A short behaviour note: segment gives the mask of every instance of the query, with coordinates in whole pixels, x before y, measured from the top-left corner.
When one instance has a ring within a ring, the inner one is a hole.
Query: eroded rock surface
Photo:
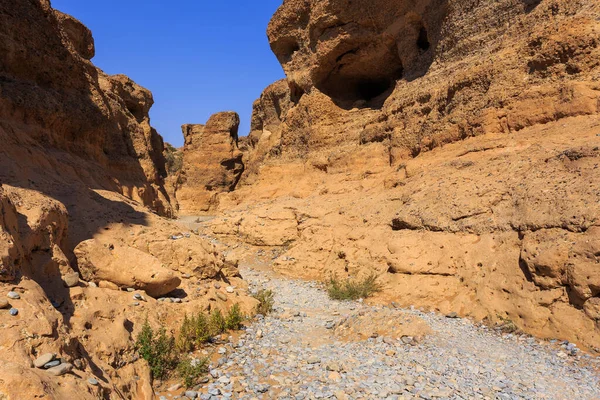
[[[238,130],[240,122],[238,114],[230,111],[212,115],[205,125],[190,124],[182,126],[185,142],[183,150],[183,165],[178,177],[176,188],[176,195],[180,215],[193,215],[208,211],[217,205],[217,193],[232,191],[236,186],[244,169],[244,165],[242,161],[242,153],[238,148]]]
[[[224,301],[208,291],[214,279],[228,279],[229,284],[244,289],[234,262],[226,261],[219,248],[174,221],[160,217],[174,215],[163,181],[166,176],[162,137],[151,127],[148,114],[153,102],[152,94],[124,75],[108,76],[89,61],[94,55],[94,40],[89,30],[72,17],[52,9],[48,0],[4,1],[0,6],[0,179],[0,393],[1,399],[153,399],[154,395],[149,367],[136,353],[134,342],[146,318],[154,328],[165,324],[173,334],[186,314],[201,310],[230,308],[236,300],[247,313],[253,304],[245,292]],[[60,362],[53,371],[35,368],[33,362],[45,353],[56,354]],[[103,252],[92,243],[113,244],[114,251]],[[165,294],[178,301],[158,301],[152,297]]]
[[[544,337],[572,340],[589,349],[600,349],[600,328],[597,317],[599,290],[597,248],[600,195],[597,171],[599,156],[600,74],[600,4],[589,0],[565,0],[473,2],[454,0],[438,2],[397,1],[353,2],[338,0],[286,0],[267,27],[271,45],[288,78],[269,87],[255,104],[253,131],[244,152],[247,168],[235,192],[219,199],[226,216],[211,222],[211,232],[263,246],[255,237],[277,231],[268,224],[296,231],[286,242],[274,266],[280,272],[298,277],[328,279],[331,275],[359,277],[375,271],[387,284],[379,300],[426,307],[495,323],[510,320],[517,328]],[[282,210],[293,216],[277,223]],[[251,236],[244,233],[243,226],[253,226]]]

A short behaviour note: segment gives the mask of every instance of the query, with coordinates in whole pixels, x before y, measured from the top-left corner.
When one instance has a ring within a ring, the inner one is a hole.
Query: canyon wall
[[[216,295],[212,280],[223,279],[243,289],[235,263],[226,260],[219,248],[192,232],[191,228],[161,217],[175,213],[163,183],[166,174],[162,137],[151,127],[148,113],[153,101],[151,93],[123,75],[107,75],[90,63],[95,51],[91,32],[77,20],[52,8],[48,0],[0,1],[0,350],[0,398],[9,400],[31,398],[64,399],[153,399],[154,393],[147,363],[139,358],[133,342],[146,319],[155,328],[163,324],[173,333],[185,316],[201,310],[231,307],[234,299]],[[68,374],[59,377],[32,365],[36,357],[51,352],[73,368]],[[247,297],[243,293],[234,300],[242,304]],[[91,386],[87,379],[94,378],[99,384]],[[165,296],[177,301],[157,301]]]
[[[275,261],[277,270],[288,275],[327,280],[331,276],[356,278],[376,272],[385,289],[375,301],[392,302],[459,314],[494,324],[510,324],[538,336],[571,340],[588,349],[600,349],[600,261],[599,255],[600,183],[597,172],[600,154],[600,3],[590,0],[412,1],[286,0],[271,20],[267,32],[271,46],[286,74],[286,79],[268,87],[254,106],[251,136],[245,141],[245,172],[236,190],[219,200],[225,216],[212,222],[212,233],[258,246],[281,246],[285,250]]]

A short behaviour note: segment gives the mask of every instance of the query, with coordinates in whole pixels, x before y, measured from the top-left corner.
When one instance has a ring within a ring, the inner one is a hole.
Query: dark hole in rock
[[[290,91],[290,100],[294,103],[298,103],[300,99],[304,94],[305,93],[303,89],[296,83],[292,81],[288,81],[288,83]]]
[[[428,34],[426,29],[425,27],[421,27],[419,31],[419,33],[417,41],[417,45],[420,50],[425,51],[429,50],[430,46],[431,46],[428,38]]]
[[[356,93],[359,99],[369,101],[378,96],[384,93],[389,90],[392,84],[391,79],[376,79],[374,80],[368,79],[357,81],[355,88],[356,88]]]
[[[286,37],[288,38],[283,38],[273,44],[272,47],[274,52],[277,56],[278,60],[283,64],[290,62],[293,56],[300,48],[299,43],[293,38]]]

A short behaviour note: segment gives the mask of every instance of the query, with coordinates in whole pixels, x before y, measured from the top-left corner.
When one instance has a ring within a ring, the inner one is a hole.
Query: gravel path
[[[449,318],[431,313],[368,306],[358,302],[340,302],[329,300],[327,294],[313,283],[277,278],[271,273],[242,266],[242,274],[255,290],[261,288],[273,289],[275,296],[275,312],[253,323],[236,344],[220,347],[221,358],[211,371],[212,378],[197,395],[203,399],[321,399],[545,399],[600,399],[600,377],[597,371],[600,361],[580,354],[569,344],[549,344],[524,335],[501,334],[483,326],[477,326],[468,320]],[[434,333],[419,342],[378,337],[356,342],[341,341],[333,333],[332,325],[349,316],[384,311],[398,314],[399,319],[408,314],[419,317],[429,325]]]

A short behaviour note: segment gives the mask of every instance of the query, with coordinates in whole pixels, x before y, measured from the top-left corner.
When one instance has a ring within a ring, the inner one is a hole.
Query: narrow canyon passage
[[[369,305],[364,302],[342,302],[330,300],[321,283],[293,280],[277,275],[270,266],[274,253],[258,249],[250,253],[240,264],[241,275],[250,283],[250,292],[265,289],[274,291],[274,313],[253,320],[239,338],[226,345],[205,351],[219,353],[218,361],[211,364],[208,382],[187,393],[202,399],[318,399],[322,398],[345,399],[600,399],[600,361],[576,350],[572,345],[555,341],[544,342],[527,335],[503,333],[468,320],[410,309]],[[166,393],[160,400],[173,398],[174,394]]]

